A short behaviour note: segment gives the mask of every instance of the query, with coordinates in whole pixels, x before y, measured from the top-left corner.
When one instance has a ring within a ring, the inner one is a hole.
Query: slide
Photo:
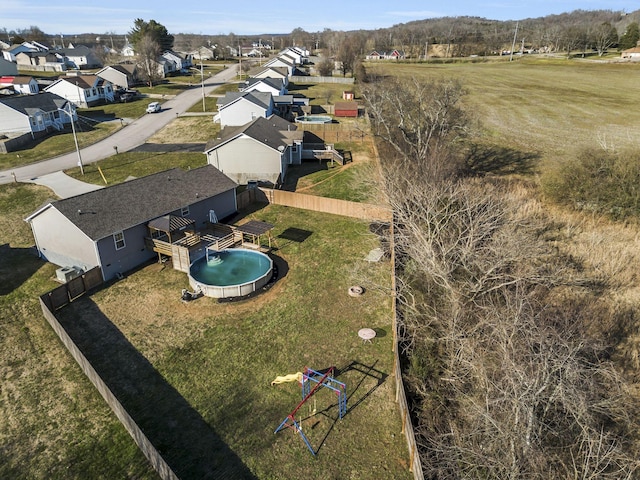
[[[291,382],[296,381],[301,382],[303,377],[303,376],[302,372],[298,372],[294,374],[290,374],[282,376],[277,376],[271,383],[272,386],[286,382]]]

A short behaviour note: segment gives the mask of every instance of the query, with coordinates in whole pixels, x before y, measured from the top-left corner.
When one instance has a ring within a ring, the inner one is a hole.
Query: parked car
[[[160,112],[161,110],[161,104],[158,102],[151,102],[147,107],[146,112],[149,113],[153,113]]]
[[[137,95],[133,92],[124,92],[119,95],[119,98],[120,102],[126,103],[127,102],[135,99]]]

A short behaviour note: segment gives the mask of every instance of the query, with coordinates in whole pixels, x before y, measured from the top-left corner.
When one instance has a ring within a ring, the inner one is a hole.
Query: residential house
[[[274,107],[274,111],[283,118],[288,120],[292,120],[299,115],[303,114],[304,110],[302,107],[309,106],[309,99],[303,95],[299,94],[284,94],[286,95],[275,96],[273,97]]]
[[[307,50],[301,47],[288,47],[281,51],[277,56],[285,55],[293,59],[296,65],[300,65],[308,62],[308,56],[309,54]]]
[[[53,52],[41,52],[23,51],[15,55],[15,57],[18,68],[26,70],[49,71],[57,71],[61,72],[66,70],[66,66]]]
[[[92,106],[115,101],[113,88],[110,82],[96,75],[90,75],[71,75],[62,77],[55,81],[50,85],[44,88],[45,91],[54,93],[72,102],[76,107],[85,108]]]
[[[637,45],[635,47],[621,51],[621,58],[635,60],[640,60],[640,40]]]
[[[218,218],[228,217],[237,211],[235,183],[212,166],[208,165],[187,171],[177,168],[96,190],[91,192],[46,204],[25,219],[31,227],[39,255],[46,260],[61,267],[74,267],[85,271],[97,266],[101,267],[104,280],[109,280],[137,267],[153,258],[157,255],[146,247],[145,238],[150,237],[148,223],[158,218],[170,215],[193,221],[196,228],[208,222],[212,209]]]
[[[0,134],[12,137],[28,134],[31,138],[45,135],[51,128],[59,130],[70,124],[72,118],[76,119],[75,108],[65,99],[52,93],[43,93],[36,95],[26,95],[0,96]]]
[[[16,63],[5,59],[0,57],[0,75],[4,76],[6,75],[13,76],[18,75],[18,68]]]
[[[182,55],[176,52],[169,50],[163,52],[158,62],[166,64],[165,73],[179,72],[184,69],[187,69],[193,66],[191,54]]]
[[[283,80],[285,88],[287,87],[289,82],[289,72],[288,68],[284,67],[265,67],[261,66],[256,68],[249,72],[250,77],[255,78],[270,78],[279,79]]]
[[[68,69],[90,69],[102,67],[102,63],[100,60],[92,50],[86,46],[82,45],[70,48],[63,48],[51,51],[60,59],[60,62],[65,64]]]
[[[128,57],[132,57],[136,56],[136,54],[134,50],[133,45],[129,43],[128,39],[126,39],[125,44],[121,50],[120,52],[122,56]]]
[[[403,51],[395,50],[395,49],[389,52],[382,52],[374,51],[369,54],[364,58],[367,60],[401,60],[405,59],[405,55]]]
[[[28,48],[32,51],[38,51],[45,52],[50,50],[52,48],[48,45],[46,45],[36,41],[26,41],[22,43],[22,45],[27,47]]]
[[[213,118],[214,122],[220,123],[222,127],[229,126],[237,126],[244,125],[259,117],[268,117],[272,115],[274,110],[273,98],[270,93],[260,92],[227,92],[224,97],[219,98],[217,103],[219,111]]]
[[[216,46],[210,47],[212,46],[202,46],[190,53],[193,59],[204,60],[212,60],[217,58]]]
[[[29,76],[8,76],[0,76],[0,87],[11,87],[15,93],[20,94],[35,94],[39,93],[39,86],[37,81],[33,77]]]
[[[290,76],[294,75],[295,68],[295,64],[291,61],[285,59],[281,57],[277,56],[272,59],[268,60],[263,66],[263,68],[274,67],[283,67],[287,69],[287,74],[290,78]]]
[[[252,180],[257,180],[270,183],[276,186],[282,185],[289,165],[301,163],[304,132],[297,129],[297,126],[275,115],[265,118],[258,118],[247,124],[240,127],[226,127],[221,131],[220,138],[208,142],[204,152],[207,156],[207,163],[213,166],[239,184],[246,184]]]
[[[106,66],[95,73],[98,77],[102,78],[116,87],[125,89],[129,89],[140,83],[138,72],[138,66],[134,64],[115,64],[117,65]]]
[[[232,46],[228,46],[226,47],[229,51],[229,55],[230,57],[234,57],[239,56],[240,48],[238,47]]]
[[[282,79],[268,78],[250,78],[240,85],[239,90],[243,92],[251,92],[253,91],[270,93],[273,96],[285,95],[287,91],[284,81]]]

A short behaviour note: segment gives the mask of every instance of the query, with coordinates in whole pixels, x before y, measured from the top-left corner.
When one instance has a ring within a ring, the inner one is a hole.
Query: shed
[[[335,117],[358,117],[358,106],[357,102],[353,101],[343,101],[341,102],[336,102],[334,110]]]

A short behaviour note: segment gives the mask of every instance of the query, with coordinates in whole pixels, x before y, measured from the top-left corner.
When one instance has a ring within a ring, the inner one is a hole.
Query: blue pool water
[[[204,284],[223,287],[247,284],[253,282],[268,273],[272,267],[272,262],[268,256],[260,252],[243,249],[232,249],[219,252],[209,252],[207,260],[207,255],[194,262],[190,268],[190,274],[196,281]]]

